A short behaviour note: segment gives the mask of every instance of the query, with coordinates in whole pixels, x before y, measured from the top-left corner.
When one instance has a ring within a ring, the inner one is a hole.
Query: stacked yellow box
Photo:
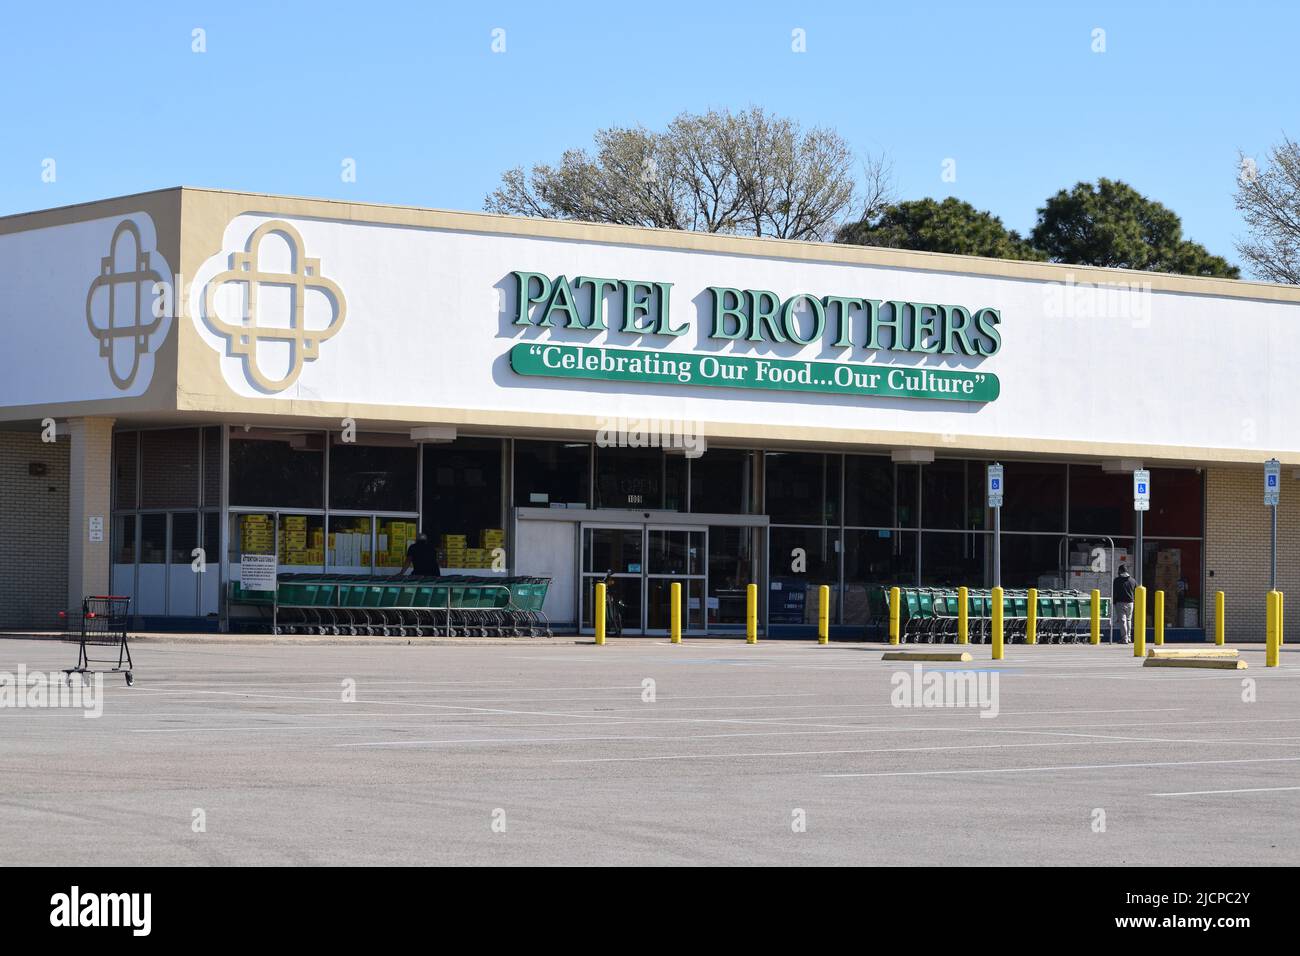
[[[479,547],[488,551],[498,548],[504,548],[505,542],[505,533],[503,529],[482,529],[479,534]]]
[[[490,551],[480,548],[469,548],[464,551],[465,555],[463,567],[474,569],[490,568]]]
[[[274,530],[269,517],[265,515],[245,515],[241,517],[240,532],[240,545],[243,552],[256,553],[268,553],[272,551],[274,546]]]
[[[444,566],[454,568],[465,567],[467,540],[467,536],[462,534],[443,534],[440,540]]]

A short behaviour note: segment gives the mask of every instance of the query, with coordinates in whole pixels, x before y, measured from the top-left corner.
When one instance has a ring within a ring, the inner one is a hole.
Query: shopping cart
[[[79,674],[84,684],[87,674],[96,673],[88,666],[93,663],[112,664],[112,658],[93,660],[88,656],[88,646],[118,646],[119,657],[115,666],[109,669],[110,673],[124,672],[126,684],[132,687],[134,680],[127,633],[130,597],[122,596],[88,596],[82,601],[80,633],[69,631],[64,640],[79,642],[79,655],[76,667],[63,670],[67,684],[72,684],[72,674]],[[69,612],[60,612],[60,616],[66,620]]]

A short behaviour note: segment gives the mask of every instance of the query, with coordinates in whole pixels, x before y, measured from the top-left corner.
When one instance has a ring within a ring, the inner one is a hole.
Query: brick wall
[[[1229,642],[1263,641],[1265,636],[1265,595],[1269,587],[1271,510],[1263,505],[1263,465],[1252,468],[1208,468],[1206,474],[1206,623],[1212,636],[1214,591],[1224,590],[1226,605],[1226,637]],[[1293,640],[1300,640],[1300,525],[1300,482],[1293,479],[1294,468],[1284,467],[1278,521],[1278,588],[1288,594],[1287,609],[1288,633]]]
[[[65,608],[68,580],[68,544],[69,439],[64,437],[53,443],[43,443],[39,432],[0,432],[0,629],[51,629],[57,626],[56,612]],[[29,463],[42,463],[47,467],[45,476],[29,476]]]

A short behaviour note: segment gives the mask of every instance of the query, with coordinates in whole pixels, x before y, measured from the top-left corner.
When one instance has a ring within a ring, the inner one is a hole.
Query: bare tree
[[[726,111],[678,115],[663,132],[613,127],[596,132],[594,157],[581,149],[565,151],[558,165],[536,165],[527,173],[520,166],[503,173],[501,185],[486,198],[485,209],[499,213],[721,233],[815,240],[828,239],[850,213],[881,208],[890,198],[890,169],[884,159],[867,158],[863,188],[854,181],[855,157],[837,132],[820,127],[804,130],[796,121],[770,115],[756,107],[736,114]]]
[[[1263,168],[1258,168],[1253,160],[1241,155],[1235,203],[1249,230],[1249,237],[1236,243],[1238,251],[1256,276],[1267,281],[1300,285],[1300,145],[1284,136],[1282,142],[1273,147]]]

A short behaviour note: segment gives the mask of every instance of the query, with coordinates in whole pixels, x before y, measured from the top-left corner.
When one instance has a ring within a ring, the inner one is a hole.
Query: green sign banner
[[[997,375],[983,372],[915,367],[757,358],[717,354],[679,353],[546,343],[523,343],[513,346],[510,353],[511,368],[520,375],[656,384],[689,385],[813,392],[840,395],[944,400],[983,403],[995,400],[1001,391]]]

